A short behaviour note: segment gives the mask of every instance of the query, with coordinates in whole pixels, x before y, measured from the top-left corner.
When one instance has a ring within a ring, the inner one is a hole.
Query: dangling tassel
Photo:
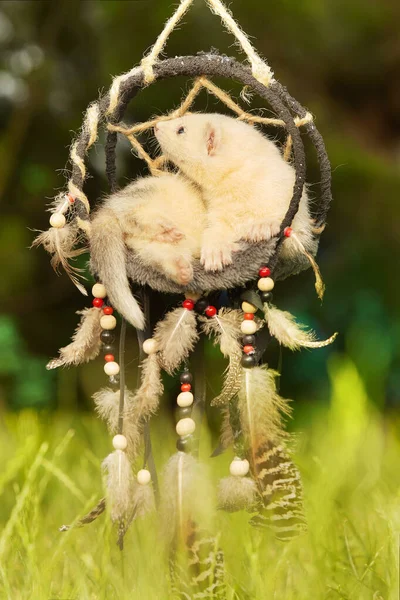
[[[318,265],[315,260],[313,256],[306,250],[304,246],[290,226],[284,229],[284,235],[290,238],[295,248],[301,253],[306,256],[312,267],[314,272],[315,278],[315,287],[318,297],[322,301],[325,289],[325,285],[322,278]]]
[[[196,326],[196,318],[194,310],[182,307],[169,312],[164,319],[157,324],[153,338],[156,342],[162,367],[171,375],[187,357],[193,349],[198,337]]]
[[[96,358],[100,351],[102,343],[100,338],[101,330],[100,320],[102,316],[102,311],[98,308],[94,307],[92,308],[86,308],[76,313],[81,315],[81,320],[72,338],[72,342],[67,346],[60,349],[59,352],[60,356],[50,361],[46,367],[49,370],[63,366],[68,366],[72,365],[76,366]]]
[[[72,525],[62,525],[59,529],[60,532],[64,532],[69,530],[73,528],[77,528],[82,527],[87,524],[94,522],[97,518],[103,514],[106,508],[106,499],[102,498],[94,508],[82,518]]]
[[[336,338],[338,334],[336,333],[326,340],[322,341],[316,341],[314,332],[305,330],[304,327],[296,322],[295,317],[286,311],[282,311],[268,303],[264,303],[264,313],[270,334],[276,338],[280,344],[285,346],[293,350],[297,350],[302,347],[313,348],[319,348],[324,347],[332,343]]]

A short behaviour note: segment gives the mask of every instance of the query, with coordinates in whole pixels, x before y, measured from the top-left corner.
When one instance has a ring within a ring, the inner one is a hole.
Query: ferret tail
[[[105,209],[98,211],[93,220],[90,241],[91,263],[100,280],[106,288],[108,298],[115,309],[137,329],[143,330],[145,326],[145,320],[144,315],[138,303],[132,294],[126,270],[126,250],[120,225],[112,212]]]

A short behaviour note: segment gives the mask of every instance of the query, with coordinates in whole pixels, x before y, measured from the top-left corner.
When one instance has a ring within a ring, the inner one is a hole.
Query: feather
[[[76,313],[81,315],[81,320],[73,335],[71,343],[67,346],[60,349],[59,352],[60,356],[50,361],[46,367],[49,370],[62,366],[68,366],[72,365],[76,366],[94,359],[100,352],[102,344],[100,336],[102,330],[100,323],[102,312],[97,308],[86,308]]]
[[[237,355],[235,354],[230,357],[228,366],[224,374],[224,380],[222,389],[219,395],[211,401],[211,406],[220,406],[229,403],[238,393],[241,387],[242,383],[243,370],[241,366],[241,354]]]
[[[288,236],[297,251],[303,254],[308,260],[314,272],[315,278],[315,287],[318,297],[322,301],[324,295],[325,289],[325,285],[322,278],[320,270],[316,261],[314,257],[308,252],[303,244],[295,232],[291,228],[287,228],[290,232],[288,230]]]
[[[221,410],[222,416],[222,420],[220,438],[220,444],[223,451],[233,445],[234,441],[234,432],[231,424],[229,406],[224,406]]]
[[[218,506],[219,508],[228,512],[233,512],[245,509],[248,509],[255,504],[257,493],[257,485],[251,477],[229,476],[222,479],[219,484],[218,493]]]
[[[127,524],[131,519],[133,509],[132,500],[135,488],[135,481],[132,473],[131,466],[126,453],[121,450],[116,450],[105,458],[102,464],[103,471],[105,475],[106,501],[110,511],[111,520],[118,525],[118,543],[121,549],[123,546],[123,538],[127,529]]]
[[[60,533],[61,532],[67,531],[73,528],[83,527],[85,525],[91,523],[97,519],[105,511],[106,505],[106,499],[102,498],[98,503],[92,510],[79,520],[75,523],[71,525],[62,525],[59,529]]]
[[[171,375],[187,357],[194,347],[198,339],[198,335],[196,327],[196,315],[193,311],[180,307],[168,313],[163,320],[157,324],[153,338],[157,341],[159,351],[159,355],[162,367]]]
[[[135,491],[132,500],[133,518],[142,518],[148,514],[154,512],[155,508],[155,501],[154,492],[153,488],[151,484],[144,484],[146,485],[136,484]]]
[[[163,393],[163,383],[161,377],[161,368],[159,362],[158,354],[150,354],[147,358],[142,361],[141,368],[141,382],[140,387],[135,391],[134,401],[135,409],[133,413],[138,420],[144,420],[156,412],[158,408],[160,398]]]
[[[305,330],[303,325],[297,323],[294,316],[286,311],[282,311],[272,305],[265,303],[264,308],[265,318],[271,335],[275,337],[279,343],[293,350],[297,350],[302,347],[313,348],[320,348],[331,344],[336,338],[338,334],[336,333],[326,340],[322,341],[316,341],[314,332]]]
[[[87,292],[83,286],[79,281],[78,277],[84,278],[81,274],[83,270],[70,265],[69,260],[73,259],[85,252],[87,252],[87,248],[74,248],[81,240],[81,234],[75,221],[65,225],[61,228],[50,227],[47,231],[40,232],[33,242],[31,247],[37,247],[42,244],[48,253],[52,255],[51,261],[51,265],[57,273],[61,265],[74,284],[82,294],[87,296]]]

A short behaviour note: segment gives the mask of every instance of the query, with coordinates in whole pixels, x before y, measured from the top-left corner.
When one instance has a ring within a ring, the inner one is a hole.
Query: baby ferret
[[[149,176],[139,179],[105,199],[101,207],[94,213],[91,224],[90,247],[93,262],[100,280],[106,287],[110,301],[123,316],[136,327],[143,329],[144,319],[141,309],[131,293],[126,271],[126,249],[132,249],[140,258],[144,264],[152,268],[157,268],[175,282],[186,286],[193,278],[193,258],[200,258],[201,240],[205,225],[205,210],[201,195],[197,187],[182,175],[171,173],[166,173],[158,177]]]
[[[180,118],[158,123],[155,129],[155,135],[165,156],[179,168],[181,172],[199,185],[202,191],[207,213],[206,228],[202,237],[201,261],[206,270],[217,271],[232,262],[232,253],[238,250],[240,240],[255,242],[269,239],[277,234],[292,198],[295,175],[294,168],[284,160],[277,146],[256,128],[239,120],[219,114],[189,114]],[[304,244],[312,237],[307,195],[304,191],[298,212],[292,223],[292,227]],[[284,251],[291,252],[291,240],[284,241]]]

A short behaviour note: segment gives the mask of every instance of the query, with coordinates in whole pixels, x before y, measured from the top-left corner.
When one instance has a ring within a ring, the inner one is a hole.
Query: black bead
[[[247,354],[243,355],[241,361],[241,365],[245,368],[251,368],[255,366],[256,364],[256,360],[254,356],[255,355],[245,355]]]
[[[105,344],[107,345],[103,345],[103,350],[104,354],[114,354],[115,350],[115,348],[114,346],[110,344]]]
[[[100,335],[100,338],[103,343],[107,344],[111,344],[114,342],[115,338],[115,336],[113,332],[109,330],[103,330]]]
[[[254,345],[256,341],[256,337],[253,335],[246,335],[242,337],[242,346],[249,345],[255,346]]]
[[[270,292],[262,292],[261,294],[261,298],[263,302],[264,303],[268,303],[272,301],[273,299],[273,294]]]
[[[180,374],[180,383],[183,384],[191,384],[193,380],[193,377],[191,373],[187,371],[186,371]]]
[[[192,408],[191,406],[187,407],[178,407],[176,410],[176,416],[177,420],[184,419],[182,418],[187,418],[191,416]]]
[[[205,310],[209,305],[210,304],[208,300],[204,298],[201,298],[196,302],[195,307],[195,311],[200,314],[203,314]]]
[[[176,447],[178,451],[187,452],[191,450],[193,439],[192,435],[188,435],[188,436],[181,437],[177,440]]]

